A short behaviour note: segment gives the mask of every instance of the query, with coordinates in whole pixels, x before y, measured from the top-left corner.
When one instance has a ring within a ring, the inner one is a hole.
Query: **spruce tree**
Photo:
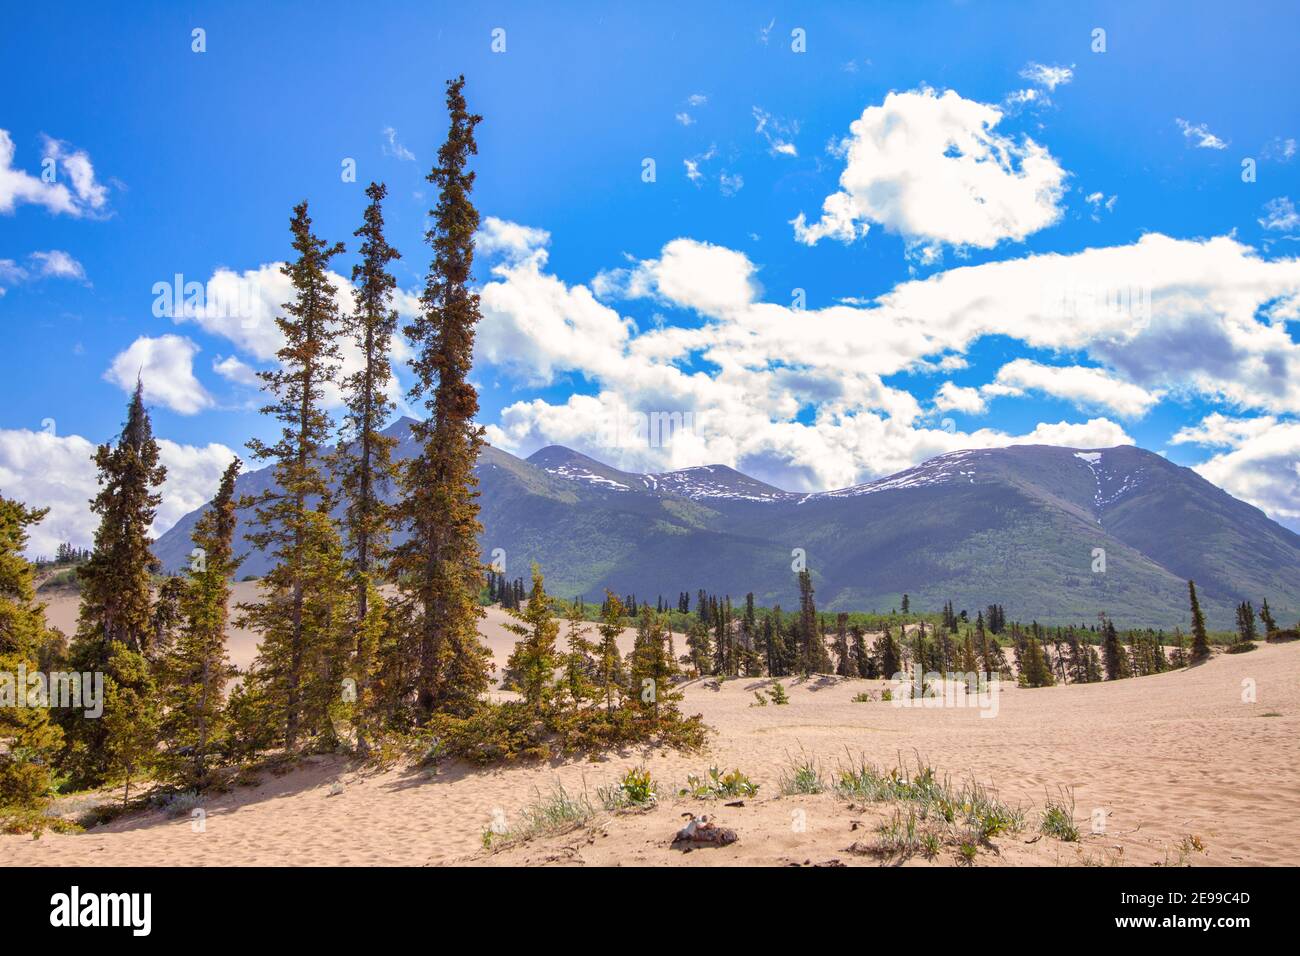
[[[426,716],[438,710],[463,715],[475,710],[490,684],[490,657],[478,637],[477,622],[483,612],[477,601],[482,579],[477,536],[481,530],[474,469],[484,438],[475,420],[479,408],[476,389],[469,380],[475,332],[480,317],[479,297],[470,287],[478,213],[469,199],[476,175],[465,168],[477,149],[474,130],[482,118],[467,111],[463,76],[448,82],[446,100],[450,121],[448,136],[427,179],[440,189],[426,238],[434,250],[419,315],[404,329],[415,351],[411,364],[415,377],[409,396],[412,402],[423,401],[430,417],[411,426],[418,451],[403,470],[399,520],[410,536],[394,553],[391,569],[411,610],[406,620],[418,669],[414,689],[418,714]]]
[[[575,707],[596,696],[595,676],[597,672],[595,656],[597,645],[585,636],[585,623],[581,614],[580,604],[575,601],[571,607],[567,620],[566,642],[567,650],[563,658],[563,674],[561,683],[570,704]]]
[[[552,612],[550,597],[545,593],[543,575],[535,562],[532,566],[532,588],[525,608],[508,612],[513,619],[505,628],[519,637],[507,663],[503,686],[520,693],[526,706],[539,715],[549,710],[554,696],[554,673],[561,663],[555,646],[560,627]]]
[[[1031,636],[1027,639],[1022,658],[1022,667],[1019,678],[1019,682],[1022,686],[1033,687],[1042,687],[1051,686],[1055,683],[1051,669],[1048,665],[1043,652],[1042,646],[1036,637]]]
[[[629,698],[641,709],[658,718],[661,704],[670,702],[672,678],[676,671],[667,648],[667,635],[662,616],[651,609],[647,601],[642,607],[629,666]]]
[[[102,719],[106,725],[104,757],[108,779],[124,783],[123,806],[129,802],[132,782],[148,774],[154,768],[157,752],[160,712],[156,684],[149,664],[144,654],[120,641],[111,643],[104,683],[104,713]]]
[[[1116,680],[1131,677],[1132,673],[1128,659],[1125,654],[1113,622],[1107,620],[1104,627],[1103,636],[1103,652],[1106,680]]]
[[[383,495],[397,481],[397,467],[391,455],[398,440],[382,431],[395,409],[388,392],[393,379],[390,361],[391,342],[398,318],[391,301],[397,283],[388,266],[401,256],[385,240],[382,202],[386,196],[386,186],[372,182],[365,192],[371,203],[366,207],[363,224],[353,234],[361,240],[361,261],[353,267],[354,309],[343,321],[361,356],[361,367],[342,381],[346,408],[335,466],[346,505],[343,523],[354,599],[355,644],[352,669],[359,713],[369,717],[372,709],[370,678],[386,627],[386,609],[377,588],[384,578],[381,558],[387,548],[391,531],[391,510]],[[367,719],[358,723],[358,742],[363,751],[367,749]]]
[[[62,731],[52,722],[49,708],[31,700],[26,684],[16,680],[20,669],[29,673],[45,670],[39,661],[54,637],[46,624],[43,605],[36,602],[32,566],[22,555],[28,539],[28,528],[40,522],[48,512],[29,509],[17,501],[0,496],[0,672],[8,681],[0,681],[0,830],[27,828],[23,820],[41,821],[54,784],[54,762],[62,742]],[[85,721],[83,709],[75,716]]]
[[[1260,620],[1264,627],[1264,633],[1265,639],[1271,639],[1277,630],[1276,622],[1269,606],[1267,599],[1266,597],[1262,603],[1259,613]]]
[[[276,321],[285,342],[277,354],[280,367],[258,373],[271,400],[261,411],[282,423],[280,437],[271,445],[255,438],[248,443],[254,459],[273,463],[275,485],[257,496],[241,499],[240,507],[254,509],[248,541],[273,559],[273,566],[261,582],[261,601],[241,605],[242,621],[261,633],[257,668],[262,686],[276,698],[272,703],[286,749],[295,751],[304,722],[307,680],[325,677],[313,666],[332,644],[331,635],[312,630],[322,624],[322,604],[333,606],[341,596],[321,590],[336,587],[336,582],[318,575],[322,560],[338,549],[337,533],[328,515],[331,493],[321,459],[331,428],[324,404],[326,388],[333,384],[338,365],[338,314],[334,286],[326,275],[330,259],[344,250],[342,244],[331,245],[313,234],[306,201],[295,205],[290,225],[296,259],[280,269],[292,282],[294,297]],[[330,626],[343,627],[347,621],[330,619]]]
[[[835,646],[836,650],[836,669],[835,673],[839,676],[857,676],[857,669],[851,658],[848,630],[848,613],[837,613]]]
[[[887,680],[893,680],[895,675],[901,670],[901,663],[899,649],[887,625],[885,625],[882,635],[878,639],[876,645],[876,656],[880,663],[880,676]]]
[[[1208,658],[1210,654],[1210,647],[1204,619],[1199,603],[1194,583],[1189,579],[1188,584],[1192,626],[1192,645],[1190,655],[1190,663],[1198,663]]]
[[[225,686],[234,673],[225,651],[231,578],[240,563],[233,553],[233,537],[236,526],[235,483],[242,463],[236,457],[223,473],[216,496],[196,523],[191,539],[198,552],[190,567],[189,578],[180,600],[180,612],[184,623],[161,668],[164,709],[161,732],[164,748],[159,760],[162,774],[184,788],[203,788],[208,784],[211,758],[224,747]]]
[[[1244,601],[1238,606],[1237,619],[1238,630],[1237,639],[1238,645],[1244,648],[1252,645],[1257,636],[1255,620],[1255,612],[1249,601]]]
[[[607,714],[612,714],[619,689],[625,682],[621,655],[616,642],[621,633],[623,609],[622,601],[612,592],[607,590],[605,610],[598,628],[600,639],[597,649],[597,679],[600,692],[605,701]]]
[[[115,643],[142,655],[151,650],[152,624],[151,573],[156,563],[150,549],[149,529],[161,498],[157,491],[166,475],[144,402],[142,382],[138,382],[128,407],[128,418],[116,444],[99,446],[94,457],[100,488],[90,508],[100,518],[90,559],[76,568],[82,587],[77,633],[70,647],[69,668],[78,672],[107,673]],[[126,725],[120,720],[110,720],[109,703],[106,699],[104,719],[86,720],[78,711],[62,714],[68,750],[64,764],[76,786],[95,786],[105,781],[109,772],[109,733]]]

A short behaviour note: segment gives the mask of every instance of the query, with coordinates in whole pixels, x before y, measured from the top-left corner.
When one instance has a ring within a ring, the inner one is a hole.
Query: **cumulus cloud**
[[[146,401],[161,403],[172,410],[184,415],[194,414],[213,405],[213,399],[193,374],[193,357],[200,351],[199,346],[187,337],[171,334],[154,337],[140,336],[127,348],[114,357],[103,377],[129,393],[134,390],[138,378],[143,384]]]
[[[41,205],[53,213],[80,217],[101,213],[107,205],[108,189],[96,180],[93,165],[88,154],[60,140],[43,136],[42,175],[36,176],[14,167],[16,147],[8,130],[0,129],[0,214],[12,213],[19,204]]]
[[[259,388],[261,383],[255,370],[235,356],[231,355],[224,357],[218,357],[214,359],[212,367],[214,372],[232,383],[246,387]]]
[[[1193,124],[1182,118],[1176,118],[1176,123],[1189,144],[1197,148],[1207,148],[1217,150],[1227,149],[1228,143],[1210,131],[1207,125],[1203,123]]]
[[[281,304],[293,300],[295,294],[290,279],[282,273],[282,263],[271,263],[239,272],[222,266],[204,283],[194,282],[192,291],[187,288],[180,295],[180,307],[176,309],[174,282],[155,285],[155,313],[178,324],[194,323],[208,333],[228,340],[238,351],[261,363],[275,362],[285,340],[275,319],[282,314]],[[337,273],[327,270],[326,276],[335,289],[335,303],[341,315],[350,313],[354,308],[351,282]],[[361,351],[351,336],[340,340],[340,378],[359,370],[363,364]],[[391,303],[401,319],[409,319],[421,309],[419,295],[398,288]],[[410,354],[405,340],[398,334],[391,340],[395,373]],[[342,394],[336,384],[325,387],[322,402],[330,410],[342,406]],[[404,392],[396,376],[390,381],[389,396],[401,411],[407,409]],[[495,240],[501,243],[494,251],[504,253],[519,235],[504,227]]]
[[[1280,522],[1300,532],[1300,422],[1279,420],[1272,416],[1236,418],[1213,412],[1197,425],[1183,428],[1170,439],[1173,444],[1193,444],[1228,448],[1194,467],[1199,474],[1236,497],[1255,505]]]
[[[517,261],[540,253],[545,256],[544,248],[550,243],[550,233],[543,229],[525,226],[493,216],[487,216],[474,236],[476,250],[485,256],[501,255],[513,261]]]
[[[1069,401],[1079,406],[1104,408],[1124,418],[1140,418],[1161,399],[1162,393],[1149,391],[1139,386],[1124,381],[1101,369],[1077,366],[1051,366],[1022,358],[1006,363],[998,372],[995,381],[982,389],[982,394],[1018,396],[1033,391]]]
[[[945,382],[936,393],[934,400],[935,408],[939,411],[957,411],[969,414],[982,414],[986,409],[986,400],[978,388],[958,386],[951,382]]]
[[[66,252],[61,250],[42,251],[33,252],[30,257],[36,266],[37,273],[41,276],[84,281],[86,277],[84,266]]]
[[[825,237],[847,242],[866,235],[873,222],[904,238],[925,262],[937,260],[941,246],[991,248],[1006,240],[1017,241],[1054,223],[1061,217],[1060,203],[1067,173],[1047,150],[1026,136],[1017,140],[996,130],[1004,115],[997,107],[965,99],[954,91],[921,90],[888,94],[882,105],[869,107],[850,125],[850,135],[840,144],[847,160],[838,191],[824,200],[821,219],[810,225],[802,212],[792,222],[797,240],[811,246]]]
[[[1130,245],[967,266],[901,284],[878,298],[807,311],[763,301],[755,264],[738,251],[681,237],[665,245],[659,256],[600,274],[589,288],[565,283],[530,261],[499,266],[481,293],[485,305],[478,357],[529,384],[550,384],[567,374],[588,384],[563,401],[531,396],[508,406],[489,428],[490,441],[524,453],[551,441],[570,445],[624,467],[652,470],[723,461],[795,490],[842,486],[897,470],[943,451],[1029,442],[1101,447],[1132,442],[1124,427],[1094,410],[1123,419],[1143,417],[1167,393],[1264,411],[1300,404],[1300,347],[1287,336],[1281,308],[1300,297],[1300,261],[1262,258],[1230,236],[1192,242],[1151,234]],[[927,409],[892,377],[962,368],[973,345],[986,337],[1005,337],[1033,350],[1069,356],[1065,361],[1012,360],[983,388],[942,384]],[[1084,420],[1043,422],[1019,434],[988,427],[965,432],[934,427],[932,415],[950,410],[977,415],[994,395],[1023,400],[1033,393],[1056,396],[1094,414]],[[612,421],[638,412],[693,412],[695,429],[663,448],[602,443]],[[699,320],[640,328],[607,303],[639,298],[694,314]]]
[[[64,279],[86,282],[86,274],[83,265],[65,251],[58,250],[32,252],[28,257],[26,266],[19,265],[14,259],[0,259],[0,295],[4,294],[4,285],[14,286],[21,283],[44,278]]]
[[[8,429],[0,431],[0,492],[34,507],[51,509],[46,518],[32,530],[27,552],[30,557],[53,556],[57,545],[66,540],[84,548],[91,544],[97,521],[87,504],[98,491],[96,472],[92,459],[96,444],[78,435],[58,436],[52,432]],[[160,459],[168,471],[151,534],[156,538],[186,514],[205,503],[215,493],[221,473],[235,455],[232,450],[218,443],[195,447],[159,439]]]

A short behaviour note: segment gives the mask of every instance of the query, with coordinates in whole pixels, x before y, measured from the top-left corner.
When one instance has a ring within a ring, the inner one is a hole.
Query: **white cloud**
[[[1220,138],[1209,130],[1205,123],[1193,124],[1182,118],[1176,118],[1175,122],[1181,130],[1185,138],[1197,148],[1206,148],[1218,150],[1227,149],[1228,143]]]
[[[550,243],[550,233],[543,229],[525,226],[493,216],[487,216],[474,236],[477,251],[485,255],[499,254],[512,261],[517,261],[539,254],[545,259],[545,247]]]
[[[255,370],[235,356],[216,357],[212,365],[213,371],[229,381],[235,384],[247,387],[260,388],[261,382]]]
[[[1259,507],[1276,520],[1300,531],[1300,421],[1279,421],[1270,415],[1251,419],[1233,418],[1214,412],[1197,425],[1183,428],[1170,439],[1173,444],[1189,443],[1230,448],[1193,467],[1203,477],[1237,497]]]
[[[887,95],[882,105],[869,107],[851,125],[841,189],[824,200],[822,219],[810,226],[802,213],[792,222],[798,241],[811,245],[828,236],[846,242],[867,234],[871,222],[903,237],[927,261],[935,261],[942,246],[990,248],[1005,240],[1019,240],[1056,222],[1061,216],[1060,202],[1067,173],[1046,149],[1026,136],[1018,142],[995,131],[1003,116],[999,108],[965,99],[950,89],[941,95],[929,89]]]
[[[1057,65],[1046,65],[1034,62],[1030,62],[1021,70],[1019,76],[1038,86],[1053,92],[1057,86],[1068,84],[1073,78],[1073,68]]]
[[[189,415],[212,406],[214,401],[193,374],[193,356],[199,352],[199,346],[187,337],[171,334],[154,337],[140,336],[126,349],[114,357],[103,378],[117,385],[129,394],[135,388],[138,376],[143,383],[146,401],[161,403],[180,414]]]
[[[919,401],[905,389],[884,384],[888,377],[960,367],[972,345],[985,337],[1006,337],[1033,349],[1071,356],[1074,364],[1009,363],[999,388],[1051,392],[1076,403],[1137,417],[1165,392],[1264,411],[1300,408],[1300,351],[1280,319],[1260,311],[1300,297],[1300,259],[1265,259],[1230,237],[1190,242],[1151,234],[1130,245],[1063,255],[1050,254],[964,267],[905,283],[863,305],[797,310],[760,299],[755,265],[740,252],[684,238],[669,242],[658,257],[602,274],[591,284],[604,298],[637,297],[693,311],[701,321],[640,329],[581,285],[570,287],[532,262],[498,267],[483,290],[484,314],[477,359],[533,385],[571,374],[590,385],[561,403],[530,397],[509,406],[489,429],[491,442],[525,453],[550,441],[568,444],[624,467],[652,470],[722,461],[794,490],[841,486],[897,470],[943,451],[1028,441],[1097,447],[1131,442],[1123,427],[1106,418],[1041,423],[1022,435],[986,428],[966,433],[929,427]],[[668,448],[603,447],[598,439],[618,410],[694,411],[705,426]],[[938,406],[976,408],[976,397],[955,387],[940,390]],[[1124,292],[1107,305],[1107,289]]]
[[[416,158],[415,154],[408,149],[397,140],[397,133],[393,127],[386,127],[382,131],[385,141],[382,147],[383,154],[401,160],[414,162]]]
[[[954,410],[973,415],[983,413],[986,409],[986,402],[979,389],[971,387],[960,387],[949,381],[944,383],[937,392],[934,399],[935,408],[939,411],[950,411]]]
[[[664,246],[659,259],[642,261],[632,269],[607,271],[599,275],[593,284],[601,298],[628,298],[653,297],[673,305],[711,315],[721,315],[751,304],[756,294],[754,277],[757,270],[745,255],[718,245],[682,238],[671,241]]]
[[[985,396],[1019,396],[1028,391],[1035,391],[1068,401],[1080,406],[1105,408],[1124,418],[1139,418],[1161,400],[1162,393],[1149,391],[1139,386],[1123,381],[1101,369],[1077,366],[1049,366],[1021,357],[1006,364],[998,371],[995,381],[981,390]]]
[[[721,194],[728,197],[733,196],[743,188],[744,184],[744,178],[738,173],[732,174],[724,170],[720,173],[719,180],[719,187]]]
[[[1300,216],[1291,200],[1285,196],[1272,199],[1265,203],[1266,216],[1258,220],[1259,224],[1268,230],[1293,231],[1300,226]]]
[[[282,263],[270,263],[240,273],[225,267],[218,268],[203,286],[204,292],[197,302],[186,298],[178,315],[169,315],[175,324],[194,323],[208,333],[226,339],[241,352],[260,362],[274,362],[285,341],[276,321],[283,303],[293,300],[295,294],[290,279],[281,272]],[[486,234],[494,252],[509,254],[532,236],[547,235],[543,230],[518,231],[514,224],[499,220],[500,230]],[[401,411],[407,408],[402,387],[398,379],[401,364],[409,355],[409,348],[400,334],[391,339],[395,373],[389,387],[389,397]],[[352,338],[345,336],[340,342],[340,378],[359,370],[363,363],[360,349]],[[335,288],[335,302],[341,315],[350,313],[354,307],[351,283],[338,273],[327,271],[325,276]],[[398,289],[393,296],[392,305],[402,319],[408,319],[421,309],[418,294]],[[336,384],[324,388],[324,406],[331,409],[342,406],[342,394]],[[544,257],[545,250],[535,250]]]
[[[100,213],[107,204],[107,188],[96,181],[93,165],[88,154],[60,140],[43,136],[43,154],[42,175],[35,176],[12,166],[16,151],[14,142],[8,131],[0,129],[0,213],[10,213],[20,204],[42,205],[51,212],[80,217]]]
[[[24,203],[44,206],[49,212],[77,217],[96,214],[107,205],[107,189],[96,181],[93,166],[87,153],[59,140],[44,136],[42,176],[35,176],[13,166],[16,150],[9,131],[0,128],[0,214],[12,213],[17,206]]]
[[[704,106],[707,102],[707,96],[704,94],[697,93],[690,95],[687,99],[687,101],[690,106],[697,107]]]
[[[66,252],[58,250],[32,252],[28,257],[26,266],[19,265],[14,259],[0,259],[0,296],[6,292],[4,287],[44,278],[66,279],[86,282],[86,276],[83,266]]]
[[[38,274],[45,277],[50,277],[79,280],[84,280],[86,276],[83,265],[65,251],[59,250],[52,250],[44,252],[39,251],[31,253],[30,257],[36,265]]]
[[[691,126],[695,121],[689,113],[683,111],[675,114],[675,120],[684,126]]]
[[[56,546],[65,540],[86,548],[92,543],[97,521],[87,504],[98,491],[96,472],[92,459],[96,445],[79,435],[59,436],[46,431],[0,430],[0,492],[33,507],[51,509],[46,518],[32,530],[27,552],[30,557],[53,556]],[[234,452],[222,445],[191,446],[159,439],[160,460],[167,469],[160,505],[150,532],[157,538],[180,518],[209,500]]]

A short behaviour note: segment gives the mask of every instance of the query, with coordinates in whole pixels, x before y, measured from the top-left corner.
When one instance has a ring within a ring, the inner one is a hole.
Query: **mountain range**
[[[702,589],[739,598],[751,590],[761,605],[798,606],[793,567],[802,557],[812,574],[819,609],[890,611],[908,594],[913,610],[938,610],[947,599],[971,612],[997,602],[1012,620],[1091,624],[1103,611],[1121,626],[1189,627],[1186,580],[1194,579],[1210,627],[1233,628],[1237,602],[1268,600],[1278,621],[1288,625],[1300,616],[1300,537],[1186,468],[1134,446],[1087,449],[1032,445],[950,452],[896,474],[848,488],[818,493],[789,493],[721,464],[654,474],[625,472],[555,444],[523,459],[488,445],[477,463],[485,561],[501,548],[508,577],[526,577],[532,561],[541,565],[550,593],[598,600],[606,587],[644,600]],[[185,516],[155,543],[154,551],[168,571],[185,567],[200,509]],[[266,556],[248,548],[244,515],[236,534],[246,554],[240,576],[261,576],[270,565]],[[270,467],[242,474],[237,493],[256,494],[274,483]],[[415,450],[405,418],[387,429],[398,438],[397,457],[409,457]]]

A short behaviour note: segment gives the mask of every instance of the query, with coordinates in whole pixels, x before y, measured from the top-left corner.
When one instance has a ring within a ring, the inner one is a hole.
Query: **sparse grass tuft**
[[[866,691],[857,693],[851,700],[851,702],[865,703],[868,702],[874,702],[875,698],[870,692],[864,692]]]
[[[785,795],[816,794],[823,792],[826,786],[819,769],[815,761],[804,755],[797,761],[791,758],[788,770],[782,772],[780,783],[781,793]]]
[[[517,824],[499,832],[490,827],[484,829],[482,839],[484,849],[492,851],[533,838],[564,833],[577,829],[589,822],[596,812],[585,792],[576,796],[568,793],[562,785],[557,783],[553,791],[544,797],[538,791],[534,802],[519,812]]]
[[[1066,788],[1059,791],[1057,800],[1047,799],[1040,821],[1040,829],[1043,834],[1068,842],[1078,842],[1080,835],[1078,828],[1074,821],[1074,811],[1075,805],[1072,791]]]

